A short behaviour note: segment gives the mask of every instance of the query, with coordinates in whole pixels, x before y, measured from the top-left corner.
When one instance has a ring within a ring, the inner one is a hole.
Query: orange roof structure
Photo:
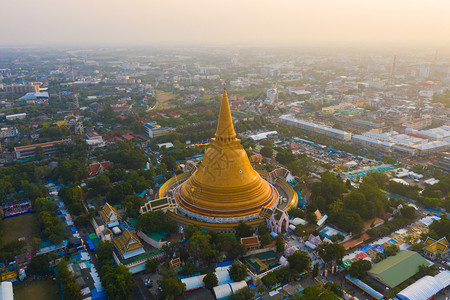
[[[124,259],[125,259],[144,253],[145,251],[139,239],[135,234],[130,232],[129,230],[125,230],[122,235],[121,235],[117,237],[113,240],[113,243],[117,250]]]
[[[240,243],[246,246],[247,248],[248,249],[253,248],[260,247],[261,244],[260,243],[258,236],[254,236],[250,237],[245,237],[240,239]]]
[[[438,240],[435,240],[429,237],[428,236],[426,241],[423,250],[433,255],[438,253],[440,254],[444,254],[448,252],[448,242],[446,238],[447,237],[444,237]]]
[[[52,146],[56,144],[62,143],[62,141],[52,141],[54,142],[49,142],[45,143],[37,144],[30,145],[17,147],[14,148],[15,151],[19,151],[28,149],[32,149],[37,147],[41,147]]]
[[[113,207],[108,203],[106,203],[103,208],[100,212],[100,215],[104,222],[106,224],[117,221],[121,219],[121,217],[115,208]]]
[[[176,259],[172,259],[169,263],[171,267],[179,267],[181,265],[181,261],[180,258],[174,258]]]
[[[87,169],[89,176],[95,176],[101,173],[105,170],[113,166],[113,163],[108,161],[103,161],[105,162],[96,163],[89,165]]]

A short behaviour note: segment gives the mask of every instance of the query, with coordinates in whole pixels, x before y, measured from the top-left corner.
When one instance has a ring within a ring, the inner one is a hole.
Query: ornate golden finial
[[[236,134],[234,130],[229,103],[225,86],[221,102],[220,112],[219,113],[218,124],[215,136],[218,141],[224,142],[228,142],[233,140],[236,138]]]

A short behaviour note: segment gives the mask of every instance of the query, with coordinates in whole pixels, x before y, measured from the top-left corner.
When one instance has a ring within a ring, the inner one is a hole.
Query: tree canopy
[[[288,260],[290,267],[294,269],[300,273],[306,270],[310,269],[311,263],[311,259],[309,255],[304,251],[300,251],[300,250],[293,253],[290,257],[289,255]]]
[[[244,279],[247,275],[247,266],[243,264],[239,263],[233,263],[231,266],[229,271],[231,279],[236,282],[244,280]]]

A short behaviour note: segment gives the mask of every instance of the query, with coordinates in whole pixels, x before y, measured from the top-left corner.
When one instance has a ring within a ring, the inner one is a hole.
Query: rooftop
[[[395,287],[415,274],[419,271],[419,266],[422,265],[429,266],[431,262],[429,262],[419,254],[415,252],[406,250],[402,250],[394,256],[389,257],[371,267],[369,274],[387,286],[391,288]]]

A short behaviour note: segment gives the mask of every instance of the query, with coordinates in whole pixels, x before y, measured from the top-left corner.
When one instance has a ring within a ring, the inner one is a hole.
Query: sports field
[[[60,299],[59,295],[57,294],[57,290],[58,286],[57,286],[56,282],[50,279],[34,280],[27,279],[25,281],[13,286],[14,298],[16,300],[27,300],[31,299],[36,300],[55,300]]]
[[[31,240],[30,236],[33,237],[39,237],[39,231],[38,227],[37,220],[38,215],[34,213],[29,213],[21,215],[12,217],[4,219],[4,237],[5,243],[11,242],[23,237]]]

